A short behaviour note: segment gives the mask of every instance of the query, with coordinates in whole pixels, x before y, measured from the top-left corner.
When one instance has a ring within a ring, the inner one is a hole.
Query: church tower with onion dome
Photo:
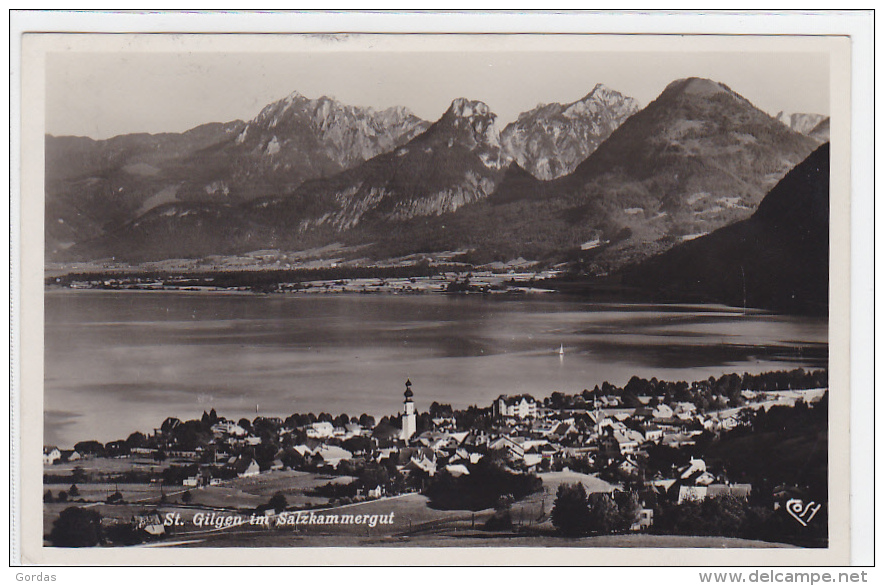
[[[412,384],[409,378],[406,382],[405,387],[403,409],[401,439],[407,441],[416,433],[416,416],[413,398],[413,392],[411,388]]]

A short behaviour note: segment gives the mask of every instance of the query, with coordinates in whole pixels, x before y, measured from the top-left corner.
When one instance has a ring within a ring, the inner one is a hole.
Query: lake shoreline
[[[632,375],[694,381],[731,372],[757,373],[785,368],[818,368],[827,364],[827,321],[716,306],[598,303],[557,295],[530,296],[338,294],[243,294],[196,291],[133,291],[56,289],[44,294],[44,412],[48,443],[64,443],[80,435],[77,430],[100,430],[108,441],[125,432],[124,422],[148,432],[168,410],[188,417],[213,407],[238,417],[259,414],[285,415],[294,411],[384,414],[399,410],[399,386],[409,376],[415,383],[416,400],[424,407],[433,400],[459,407],[488,404],[501,394],[577,392],[605,381],[622,386]]]

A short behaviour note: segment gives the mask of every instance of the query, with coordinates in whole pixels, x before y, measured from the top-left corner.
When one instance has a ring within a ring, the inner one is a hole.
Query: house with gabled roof
[[[490,442],[488,447],[493,450],[505,450],[511,459],[523,460],[525,455],[525,450],[522,443],[518,442],[513,438],[509,436],[501,436]]]
[[[538,406],[536,401],[531,395],[526,394],[513,396],[500,395],[492,406],[493,413],[495,417],[511,417],[520,419],[535,418],[538,416]]]
[[[331,437],[334,433],[335,429],[333,423],[326,421],[317,421],[310,425],[307,430],[307,437],[317,439]]]
[[[53,464],[61,459],[61,451],[55,446],[43,446],[43,465],[49,465]]]
[[[353,455],[352,453],[338,446],[322,444],[314,453],[322,458],[322,460],[334,467],[336,467],[341,461],[350,459]]]
[[[260,468],[257,462],[253,459],[248,461],[243,458],[239,458],[233,465],[233,469],[240,478],[257,476],[260,472]]]
[[[672,418],[674,414],[673,409],[664,403],[660,403],[653,410],[653,418],[657,420],[667,420]]]

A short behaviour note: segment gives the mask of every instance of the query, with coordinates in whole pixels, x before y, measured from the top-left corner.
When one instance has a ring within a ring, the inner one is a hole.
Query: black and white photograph
[[[46,559],[102,561],[122,552],[210,551],[221,558],[249,550],[284,550],[309,561],[311,548],[400,549],[460,548],[515,557],[520,550],[575,551],[631,563],[629,551],[655,551],[662,561],[681,548],[725,557],[732,551],[809,564],[846,560],[850,514],[843,498],[849,463],[843,327],[845,285],[832,276],[846,258],[843,212],[849,201],[849,40],[839,38],[613,35],[400,35],[338,33],[274,35],[46,35],[36,78],[41,133],[28,142],[40,151],[36,189],[40,313],[41,366],[22,393],[35,395],[28,432],[42,447],[42,465],[34,462],[35,540]]]

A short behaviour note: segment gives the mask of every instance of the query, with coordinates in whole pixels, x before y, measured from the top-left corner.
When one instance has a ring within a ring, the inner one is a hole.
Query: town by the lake
[[[575,393],[501,395],[490,404],[458,409],[421,395],[420,380],[403,380],[402,387],[383,392],[401,394],[401,411],[384,416],[310,413],[230,419],[211,408],[196,419],[182,421],[171,414],[152,430],[135,430],[127,437],[105,443],[86,438],[70,446],[44,446],[44,531],[46,544],[63,547],[104,546],[315,546],[366,545],[479,546],[483,545],[661,547],[826,547],[828,372],[797,369],[752,375],[731,374],[693,382],[632,378],[622,389],[606,382]]]

